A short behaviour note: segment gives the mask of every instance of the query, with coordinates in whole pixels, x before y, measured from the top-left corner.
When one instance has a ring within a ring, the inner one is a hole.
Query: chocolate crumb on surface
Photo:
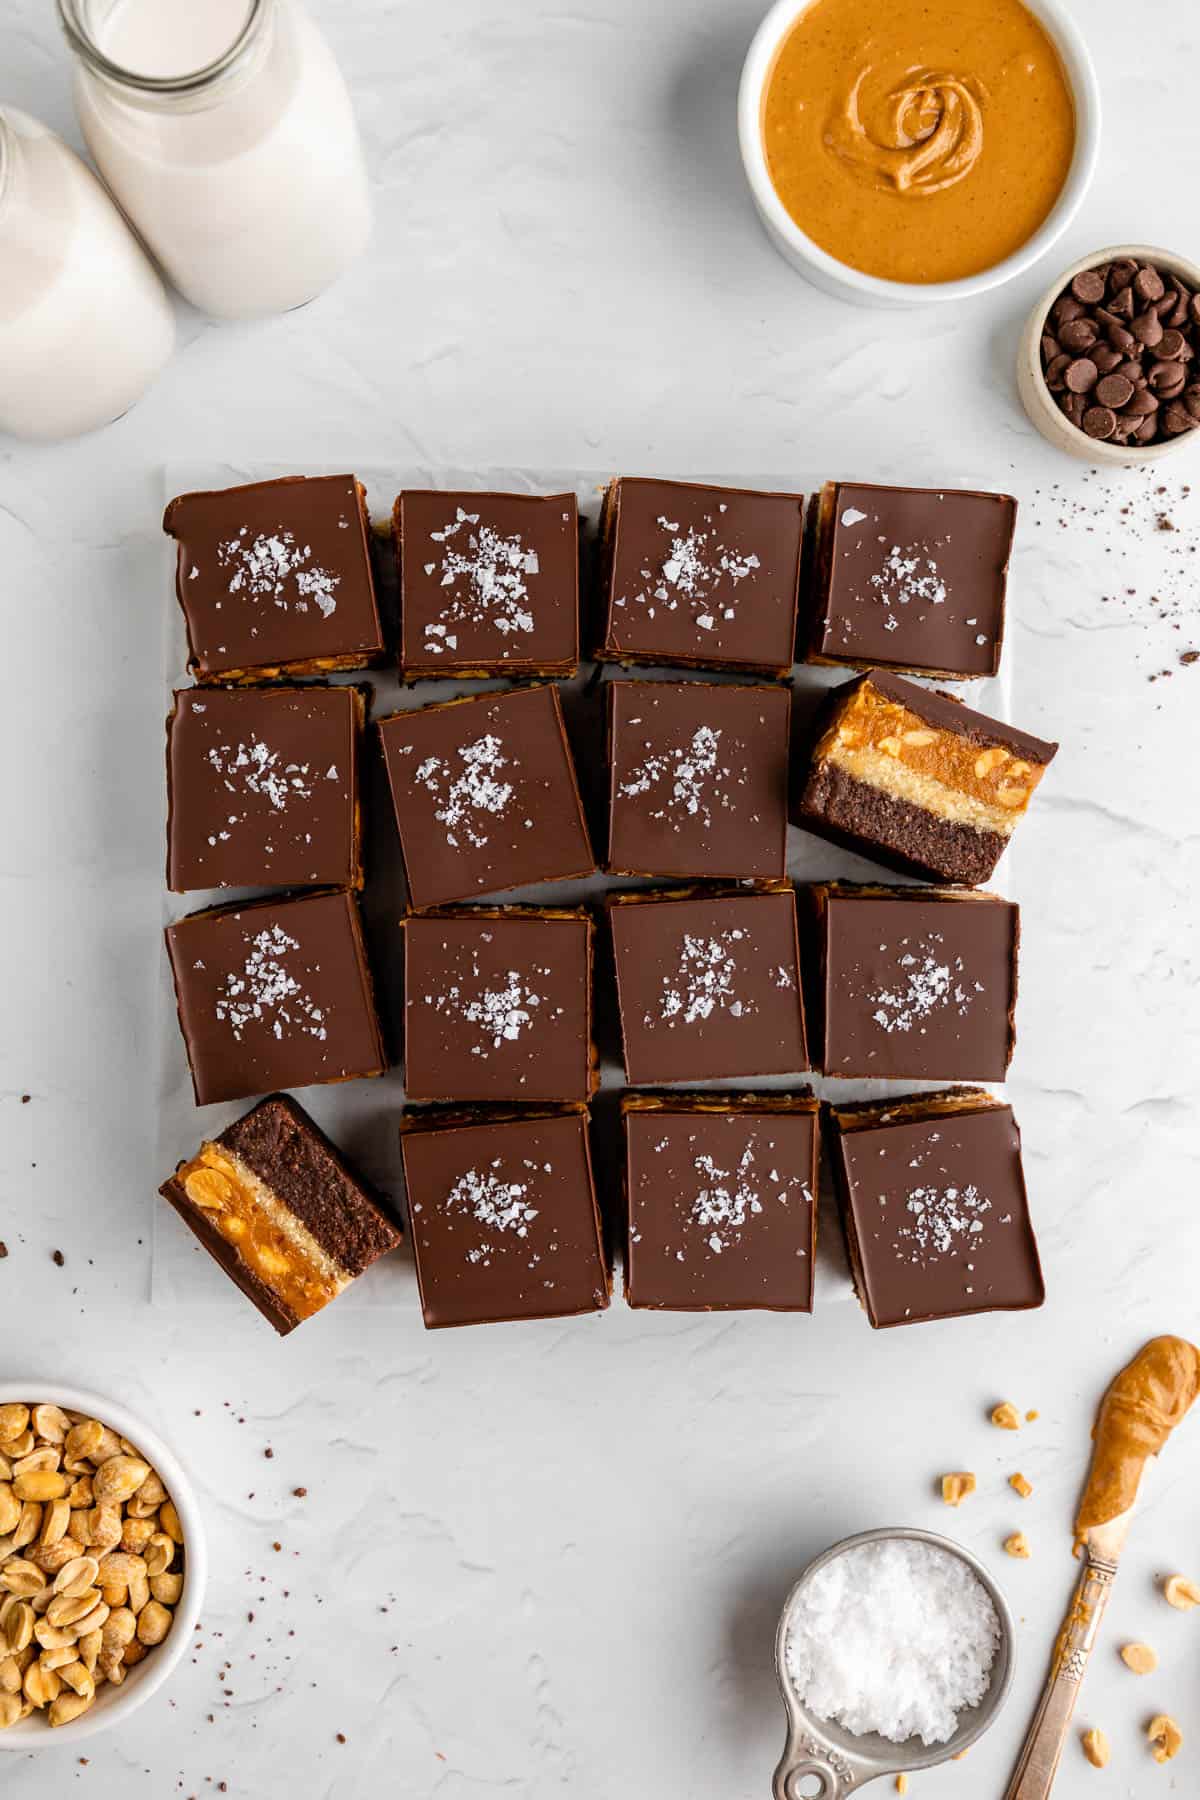
[[[52,1253],[52,1260],[56,1266],[61,1267],[65,1266],[65,1256],[61,1250],[56,1249]]]

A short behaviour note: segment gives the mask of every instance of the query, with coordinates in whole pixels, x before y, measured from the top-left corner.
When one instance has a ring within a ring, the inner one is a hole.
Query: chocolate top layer
[[[810,1311],[812,1303],[817,1134],[816,1101],[797,1102],[797,1110],[755,1110],[752,1102],[683,1096],[651,1111],[623,1108],[627,1157],[628,1236],[626,1258],[626,1294],[630,1305],[671,1309],[759,1308]]]
[[[819,922],[825,1072],[838,1077],[1003,1080],[1013,1048],[1019,913],[1017,906],[995,896],[898,888],[889,889],[822,886],[815,890]]]
[[[174,891],[230,887],[356,884],[359,876],[357,845],[357,752],[365,702],[358,689],[311,687],[224,689],[210,687],[178,691],[168,726],[168,886]]]
[[[413,906],[420,908],[550,880],[587,876],[594,864],[556,688],[540,685],[402,712],[383,720],[379,726]]]
[[[282,897],[195,913],[167,926],[166,939],[173,970],[180,1022],[188,1051],[197,1105],[382,1072],[386,1065],[354,896],[341,890],[296,898]]]
[[[460,669],[542,668],[569,671],[578,662],[578,514],[574,493],[549,496],[409,490],[396,499],[394,522],[401,562],[402,664],[406,672],[445,675]]]
[[[614,872],[674,877],[779,878],[785,873],[788,768],[791,695],[780,686],[616,681],[609,684],[610,805],[608,867]]]
[[[808,1067],[800,986],[794,892],[790,887],[721,894],[698,890],[684,896],[610,898],[609,917],[614,952],[627,1079],[631,1085],[796,1073]]]
[[[891,672],[875,669],[834,692],[834,702],[847,698],[863,682],[867,682],[884,698],[902,705],[930,725],[967,736],[983,745],[997,745],[1020,753],[1027,760],[1044,766],[1051,761],[1059,748],[1057,743],[1043,740],[966,706],[952,696],[928,689]]]
[[[346,1273],[357,1277],[380,1256],[398,1245],[402,1235],[368,1187],[354,1174],[338,1150],[294,1099],[273,1094],[221,1133],[215,1141],[238,1157],[298,1218],[321,1247]]]
[[[603,1254],[590,1166],[586,1113],[573,1111],[551,1116],[532,1116],[441,1125],[408,1119],[401,1138],[412,1236],[426,1326],[438,1327],[566,1315],[602,1309],[609,1304],[609,1277]]]
[[[917,1096],[905,1113],[871,1119],[848,1108],[834,1118],[858,1128],[835,1131],[833,1147],[857,1252],[856,1267],[873,1325],[885,1326],[1041,1305],[1044,1286],[1026,1199],[1018,1129],[1009,1106],[974,1101],[961,1110],[943,1109]]]
[[[1016,517],[1016,501],[1008,495],[962,490],[934,490],[832,482],[822,491],[813,649],[821,656],[842,661],[890,664],[968,677],[995,673],[1003,635],[1006,581]]]
[[[590,1009],[592,922],[587,913],[559,914],[526,910],[468,910],[409,916],[405,922],[405,1086],[412,1101],[580,1101],[588,1099],[592,1084]]]
[[[773,670],[787,670],[793,659],[804,501],[802,496],[638,478],[623,478],[609,490],[605,523],[609,576],[603,656]]]
[[[295,666],[362,666],[382,653],[384,645],[373,585],[365,510],[360,488],[352,474],[275,480],[178,496],[166,507],[164,530],[178,540],[177,595],[185,617],[192,665],[203,679],[240,671]]]

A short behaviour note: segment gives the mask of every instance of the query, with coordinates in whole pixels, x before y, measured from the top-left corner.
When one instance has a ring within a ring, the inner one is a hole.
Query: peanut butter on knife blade
[[[1173,1430],[1181,1423],[1200,1391],[1200,1350],[1186,1340],[1170,1335],[1151,1339],[1111,1382],[1100,1407],[1093,1433],[1094,1447],[1089,1477],[1075,1522],[1076,1547],[1084,1546],[1090,1532],[1120,1516],[1134,1505],[1147,1458],[1160,1454]]]

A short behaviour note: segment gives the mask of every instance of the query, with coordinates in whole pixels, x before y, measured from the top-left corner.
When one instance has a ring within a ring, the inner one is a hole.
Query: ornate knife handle
[[[1061,1627],[1048,1679],[1013,1776],[1004,1800],[1045,1800],[1050,1793],[1071,1724],[1080,1687],[1096,1638],[1117,1570],[1116,1565],[1088,1553],[1077,1584],[1071,1608]]]

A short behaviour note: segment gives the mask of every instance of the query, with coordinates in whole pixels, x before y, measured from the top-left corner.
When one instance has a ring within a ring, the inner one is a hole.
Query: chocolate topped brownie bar
[[[791,696],[787,687],[704,682],[614,681],[608,684],[609,806],[608,870],[613,873],[665,877],[782,878],[786,865],[787,797]]]
[[[824,1073],[841,1077],[960,1080],[1004,1080],[1015,1042],[1019,907],[999,897],[963,889],[815,884],[808,895],[813,920],[817,968],[810,995],[809,1018]]]
[[[627,1096],[621,1101],[626,1150],[627,1234],[624,1289],[630,1306],[676,1310],[761,1309],[808,1312],[812,1310],[818,1154],[818,1103],[809,1095],[684,1094]]]
[[[471,907],[410,914],[404,922],[405,982],[405,1087],[409,1101],[532,1102],[587,1101],[597,1081],[591,1035],[592,918],[585,910]]]
[[[571,676],[578,666],[578,515],[575,494],[539,495],[407,490],[394,502],[393,527],[401,587],[401,667],[406,682],[434,677]]]
[[[821,664],[880,665],[957,680],[993,674],[998,670],[1003,637],[1006,584],[1018,503],[1009,495],[955,489],[933,490],[835,482],[824,485],[815,512],[814,542],[806,564],[806,660]]]
[[[890,866],[947,883],[977,885],[989,878],[1058,747],[894,674],[875,670],[834,690],[799,793],[796,823]]]
[[[325,1306],[381,1256],[398,1245],[402,1235],[373,1191],[352,1171],[335,1146],[296,1102],[278,1093],[267,1098],[181,1164],[159,1190],[215,1260],[279,1333],[284,1335]]]
[[[605,620],[599,660],[733,669],[785,676],[793,661],[804,509],[803,496],[648,479],[621,478],[606,491],[601,528],[604,559]]]
[[[165,932],[197,1105],[291,1088],[381,1074],[387,1066],[356,902],[352,893],[340,890],[294,897],[284,896],[200,911],[172,923]]]
[[[499,1113],[481,1109],[457,1113],[408,1113],[402,1122],[401,1139],[412,1239],[426,1327],[432,1328],[571,1315],[603,1310],[609,1305],[611,1277],[604,1251],[591,1167],[586,1108],[568,1108],[550,1112]]]
[[[417,909],[547,881],[585,877],[594,871],[594,863],[557,689],[552,686],[533,686],[401,712],[382,720],[379,727],[412,904]]]
[[[830,1153],[857,1292],[873,1327],[879,1328],[994,1311],[1037,1308],[1044,1302],[1044,1283],[1025,1190],[1019,1132],[1011,1109],[981,1089],[966,1089],[829,1108]]]
[[[163,529],[178,542],[176,592],[186,625],[192,671],[200,682],[236,682],[365,667],[382,659],[385,646],[374,587],[365,491],[352,475],[286,478],[178,496],[167,506]]]
[[[363,691],[349,687],[196,688],[177,691],[167,727],[168,819],[168,887],[174,892],[229,887],[327,885],[362,886],[357,758],[367,704]]]
[[[615,966],[626,1075],[629,1085],[795,1074],[808,1068],[801,990],[794,891],[788,883],[721,889],[699,888],[661,893],[610,895],[607,904]]]

